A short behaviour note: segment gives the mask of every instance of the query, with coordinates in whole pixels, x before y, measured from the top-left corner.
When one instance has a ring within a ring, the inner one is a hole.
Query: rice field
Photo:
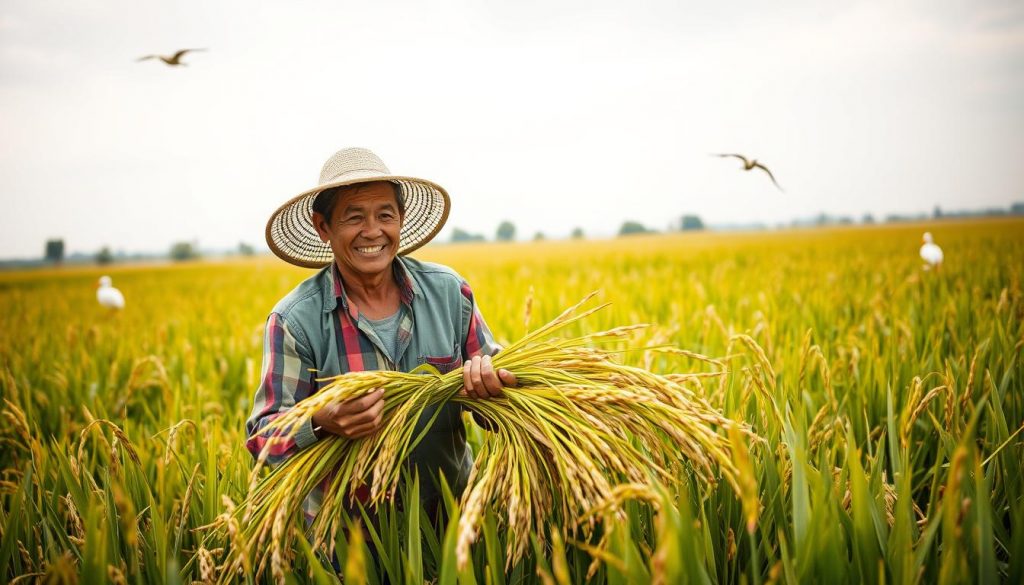
[[[673,466],[674,478],[620,484],[611,499],[576,520],[551,512],[536,535],[509,532],[508,511],[495,505],[478,511],[480,531],[462,563],[457,562],[458,521],[468,505],[454,494],[440,518],[412,505],[383,504],[365,530],[339,531],[325,548],[296,533],[290,567],[278,574],[225,571],[238,545],[235,509],[248,495],[254,462],[244,447],[244,426],[260,371],[263,323],[275,302],[311,272],[270,259],[0,273],[0,499],[0,580],[27,583],[162,583],[271,581],[333,583],[661,583],[1024,582],[1024,291],[1024,219],[733,234],[697,233],[592,241],[430,246],[414,256],[450,265],[467,279],[494,334],[507,347],[594,291],[608,307],[566,327],[568,337],[634,324],[651,325],[612,345],[617,362],[659,374],[686,373],[685,387],[727,418],[749,425],[750,436],[711,427],[728,444],[737,478],[711,477],[692,465]],[[110,314],[95,302],[95,280],[109,273],[128,301],[125,311]],[[924,271],[916,251],[927,228],[947,253],[941,271]],[[487,433],[467,420],[471,441],[486,461]],[[417,480],[402,486],[406,502],[416,501]],[[512,542],[528,543],[523,555],[507,554]],[[675,353],[645,349],[666,344],[687,351]],[[583,523],[595,527],[584,535],[574,528]]]

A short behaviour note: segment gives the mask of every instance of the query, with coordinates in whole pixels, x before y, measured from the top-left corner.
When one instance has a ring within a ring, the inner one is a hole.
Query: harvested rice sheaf
[[[421,414],[430,406],[452,401],[488,420],[489,428],[461,500],[456,553],[460,565],[464,566],[488,508],[506,522],[509,565],[527,553],[531,531],[541,536],[549,524],[572,526],[586,539],[598,523],[596,515],[577,523],[590,510],[613,498],[618,485],[673,484],[684,466],[709,483],[721,477],[743,494],[726,429],[753,437],[746,425],[727,419],[702,398],[683,386],[680,374],[661,375],[613,361],[614,352],[600,349],[602,344],[620,341],[641,326],[629,326],[571,338],[559,338],[555,334],[607,305],[579,312],[592,294],[554,320],[501,351],[492,362],[516,374],[519,386],[505,389],[503,398],[477,401],[460,394],[463,382],[460,369],[443,375],[428,369],[407,373],[388,371],[353,372],[332,379],[319,391],[276,419],[265,431],[285,438],[323,406],[357,397],[383,386],[385,401],[382,430],[361,440],[328,437],[297,453],[256,482],[235,514],[242,518],[241,546],[233,569],[278,572],[290,556],[294,531],[303,530],[301,510],[303,499],[318,483],[332,478],[319,514],[309,528],[313,543],[323,543],[345,526],[346,508],[358,485],[369,485],[371,506],[394,496],[405,461],[415,445],[414,427]]]

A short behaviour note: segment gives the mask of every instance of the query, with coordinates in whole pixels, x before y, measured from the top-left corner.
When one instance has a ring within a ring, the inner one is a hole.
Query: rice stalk
[[[242,538],[245,555],[256,563],[256,574],[260,576],[269,564],[276,581],[283,578],[304,498],[321,482],[329,482],[321,509],[309,528],[314,546],[323,543],[342,526],[359,485],[370,485],[369,505],[376,505],[394,497],[406,459],[421,437],[413,435],[416,423],[427,408],[452,401],[491,423],[462,499],[456,551],[460,567],[465,565],[487,509],[502,510],[508,525],[507,556],[509,566],[528,552],[530,533],[542,533],[552,517],[576,527],[572,521],[608,498],[621,483],[644,484],[653,477],[668,484],[678,480],[674,469],[683,463],[708,484],[716,484],[720,476],[741,493],[731,442],[715,430],[719,428],[752,435],[747,427],[727,419],[705,401],[673,379],[612,361],[613,352],[592,347],[603,342],[620,340],[643,326],[626,326],[569,338],[557,338],[553,334],[601,309],[604,305],[577,312],[592,295],[510,346],[494,357],[494,366],[514,372],[520,384],[495,400],[475,400],[460,394],[463,374],[458,370],[442,375],[428,367],[412,373],[385,371],[352,372],[330,380],[326,386],[276,419],[265,432],[273,434],[265,448],[294,434],[301,424],[322,407],[385,388],[382,429],[372,436],[354,441],[339,437],[326,438],[292,456],[253,486],[243,506]],[[593,519],[578,526],[584,538],[596,527]],[[690,352],[680,354],[721,366],[721,362]]]

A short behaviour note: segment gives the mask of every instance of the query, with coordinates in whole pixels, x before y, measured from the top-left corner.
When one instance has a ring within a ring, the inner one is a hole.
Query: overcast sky
[[[262,245],[266,218],[283,201],[315,185],[322,163],[342,146],[368,146],[395,172],[428,178],[447,187],[454,203],[448,225],[492,236],[501,219],[511,219],[525,238],[539,230],[558,238],[579,225],[590,234],[612,234],[625,218],[660,228],[683,213],[699,213],[708,223],[776,222],[823,212],[854,215],[1007,205],[1024,197],[1024,2],[1008,1],[819,2],[457,1],[194,2],[0,0],[0,257],[40,257],[47,237],[64,237],[69,251],[93,252],[104,245],[128,251],[166,251],[174,240],[197,240],[202,247],[233,247],[241,241]],[[778,192],[764,174],[738,171],[739,161],[709,157],[712,152],[741,152],[771,167],[786,193]],[[206,47],[179,69],[135,58],[187,47]]]

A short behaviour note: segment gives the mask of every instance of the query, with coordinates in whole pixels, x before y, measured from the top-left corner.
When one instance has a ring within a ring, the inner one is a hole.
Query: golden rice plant
[[[622,327],[567,339],[554,334],[605,306],[578,312],[593,294],[497,354],[493,366],[514,372],[519,384],[494,400],[471,399],[462,394],[462,372],[442,374],[428,368],[410,373],[387,371],[354,372],[334,378],[316,394],[304,400],[268,426],[267,433],[276,433],[264,451],[276,440],[292,436],[299,424],[325,405],[358,397],[382,386],[386,391],[382,430],[362,440],[329,437],[292,456],[260,480],[258,464],[248,496],[238,510],[242,527],[241,543],[225,575],[238,571],[260,575],[269,567],[276,580],[282,581],[301,521],[302,500],[321,482],[329,481],[320,512],[309,527],[314,544],[333,542],[333,535],[344,529],[356,488],[366,483],[370,488],[369,504],[379,504],[395,495],[405,460],[421,437],[413,436],[416,422],[428,407],[453,400],[486,420],[490,429],[479,452],[461,501],[456,551],[459,566],[465,566],[487,509],[500,511],[509,531],[507,562],[509,566],[528,552],[530,533],[539,533],[554,520],[576,527],[586,539],[596,526],[593,516],[577,525],[574,520],[612,496],[621,484],[644,484],[654,479],[667,485],[677,480],[684,465],[710,484],[723,477],[740,493],[737,470],[730,441],[716,429],[729,429],[751,435],[749,427],[725,418],[703,399],[670,377],[614,361],[614,351],[595,348],[602,343],[620,340],[644,325]]]
[[[1024,249],[1024,219],[1004,219],[748,233],[689,233],[615,239],[424,247],[417,257],[455,267],[470,283],[492,330],[508,348],[523,334],[524,314],[507,299],[532,298],[532,314],[543,324],[591,290],[612,283],[613,306],[551,336],[569,337],[630,322],[655,324],[627,338],[592,339],[579,348],[630,349],[643,345],[663,347],[607,355],[690,389],[732,420],[748,422],[760,438],[727,430],[740,491],[716,468],[718,484],[704,483],[699,466],[684,456],[663,465],[676,479],[667,483],[658,469],[639,483],[608,470],[612,493],[589,513],[566,519],[560,502],[574,503],[571,485],[556,482],[568,452],[579,476],[576,453],[591,454],[595,440],[619,446],[591,423],[582,445],[550,413],[572,422],[598,406],[526,383],[500,400],[478,401],[480,408],[502,409],[515,399],[548,417],[523,427],[503,411],[491,413],[493,433],[470,426],[466,435],[478,461],[476,499],[484,517],[464,571],[457,568],[459,520],[471,502],[444,500],[446,515],[434,519],[394,497],[383,479],[376,520],[315,550],[290,516],[277,530],[294,536],[294,559],[279,548],[277,571],[297,582],[335,583],[330,559],[350,583],[576,583],[612,583],[747,582],[1024,583]],[[225,573],[225,566],[255,567],[264,557],[239,558],[252,535],[242,521],[251,478],[259,487],[267,470],[253,476],[244,425],[258,381],[266,310],[310,273],[266,257],[179,265],[77,267],[0,273],[0,582],[256,582],[272,580],[272,555],[262,575]],[[543,541],[507,569],[511,517],[526,515]],[[130,301],[127,309],[114,315],[96,305],[94,283],[109,270]],[[916,246],[925,229],[936,235],[948,253],[943,270],[922,272]],[[513,440],[533,450],[515,455],[525,468],[499,464]],[[521,477],[516,501],[496,481]],[[378,461],[370,456],[359,473],[370,483]],[[530,511],[551,501],[542,526]],[[391,409],[405,405],[391,380]],[[629,444],[646,458],[648,449],[635,437]],[[435,377],[429,372],[413,380],[418,388]],[[606,460],[632,463],[630,452]],[[553,347],[568,340],[536,339]]]

